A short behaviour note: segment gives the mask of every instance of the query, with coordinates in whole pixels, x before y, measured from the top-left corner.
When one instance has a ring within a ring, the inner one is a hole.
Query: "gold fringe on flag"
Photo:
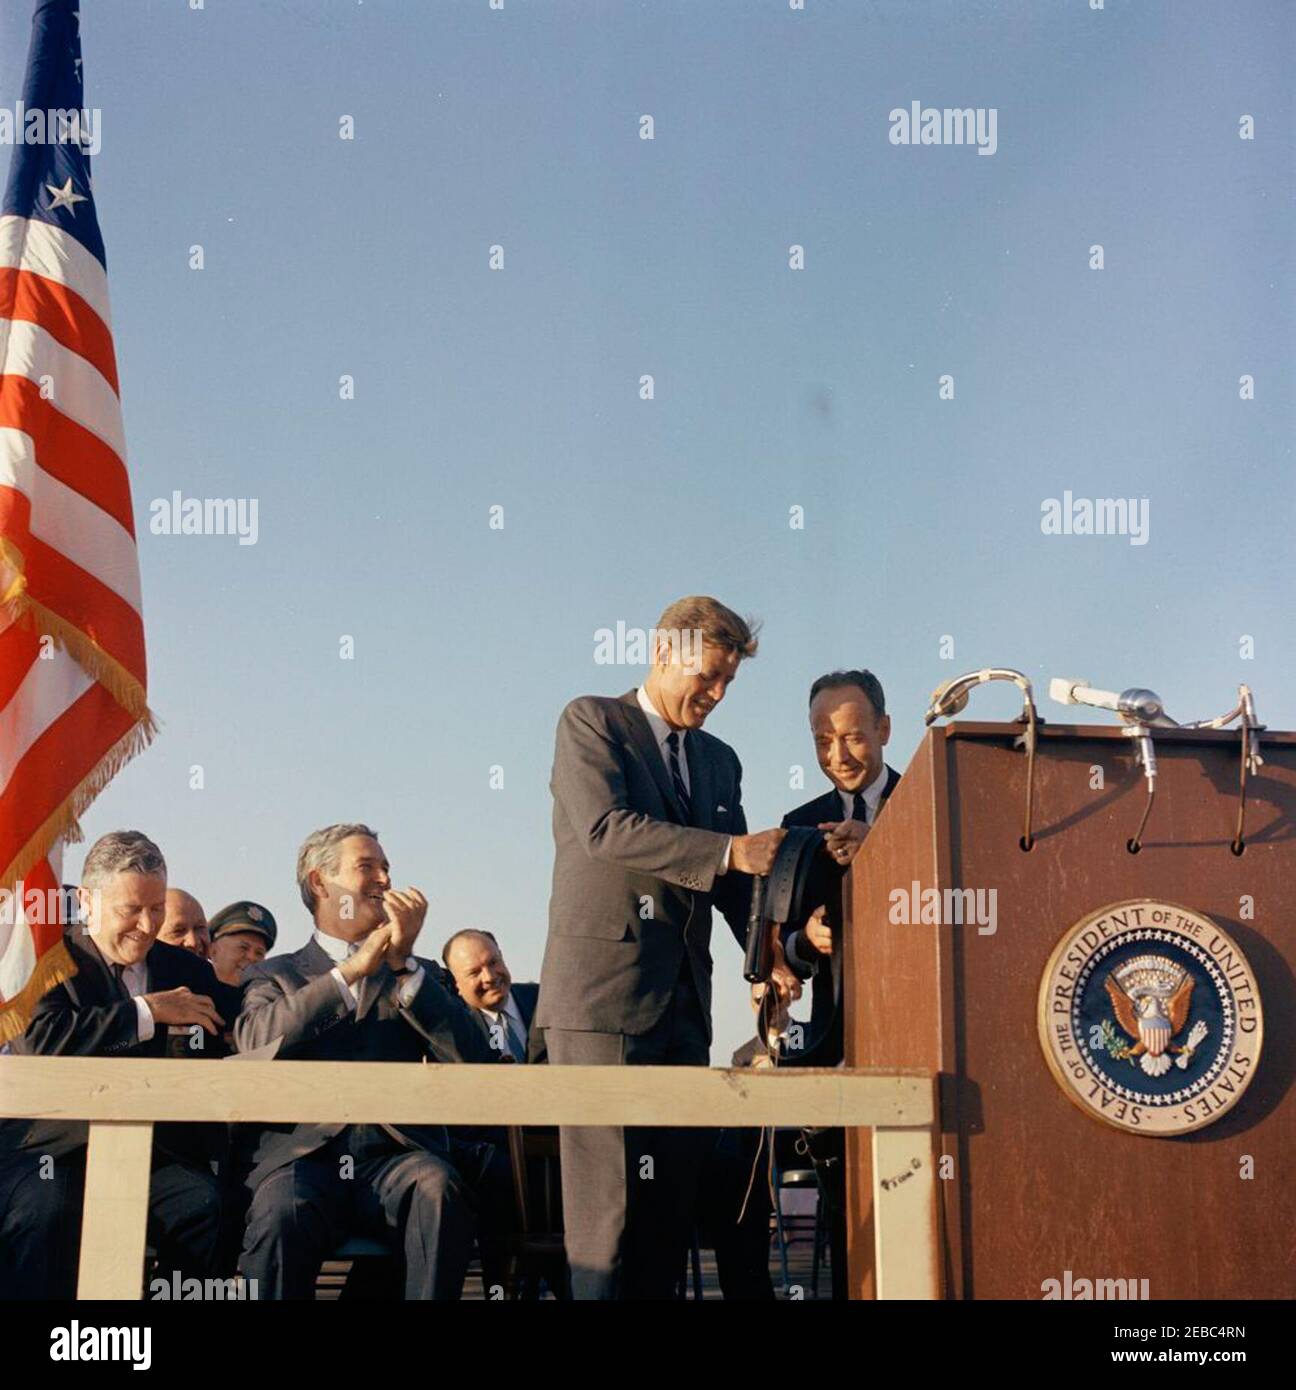
[[[11,1041],[24,1033],[37,1003],[45,992],[75,975],[76,967],[64,942],[59,941],[39,958],[30,978],[22,990],[11,999],[0,1003],[0,1044]]]
[[[146,711],[145,717],[122,736],[41,825],[0,874],[0,888],[11,889],[44,856],[57,839],[74,842],[83,839],[78,818],[125,764],[150,743],[157,730],[151,714]]]
[[[49,815],[7,865],[0,870],[0,888],[11,889],[46,854],[57,839],[75,842],[82,838],[78,819],[118,771],[152,741],[157,729],[141,682],[85,633],[28,594],[22,552],[11,540],[0,536],[0,583],[10,579],[0,599],[0,606],[8,609],[15,622],[29,623],[63,649],[132,716],[135,722]]]
[[[9,609],[15,622],[32,624],[39,634],[50,636],[58,647],[62,648],[134,718],[151,722],[144,687],[130,672],[88,635],[53,611],[29,595],[22,552],[10,539],[0,536],[0,558],[15,574],[0,598],[0,606]]]

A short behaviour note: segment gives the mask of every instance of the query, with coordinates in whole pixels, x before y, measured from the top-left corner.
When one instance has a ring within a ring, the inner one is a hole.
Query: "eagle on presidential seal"
[[[1103,1025],[1105,1048],[1115,1059],[1136,1062],[1147,1076],[1160,1077],[1170,1069],[1173,1056],[1176,1066],[1185,1070],[1209,1031],[1201,1020],[1193,1026],[1184,1045],[1173,1044],[1188,1022],[1194,983],[1191,973],[1163,955],[1140,955],[1124,963],[1106,977],[1105,988],[1117,1021],[1134,1045],[1121,1042],[1108,1020]]]

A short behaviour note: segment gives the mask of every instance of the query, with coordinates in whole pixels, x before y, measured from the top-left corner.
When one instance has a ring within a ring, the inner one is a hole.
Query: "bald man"
[[[496,939],[489,931],[467,927],[453,934],[443,947],[442,959],[454,979],[458,994],[468,1006],[493,1047],[512,1056],[515,1061],[535,1063],[547,1061],[542,1030],[532,1026],[539,988],[537,983],[514,983]]]
[[[168,888],[165,898],[165,915],[157,940],[189,951],[203,959],[208,959],[210,954],[210,938],[205,912],[196,898],[184,890]]]

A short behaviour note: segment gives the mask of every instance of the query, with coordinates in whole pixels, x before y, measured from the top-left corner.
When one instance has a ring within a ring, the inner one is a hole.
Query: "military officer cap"
[[[268,949],[273,948],[277,934],[277,926],[272,913],[266,908],[252,901],[240,900],[221,909],[210,918],[208,924],[211,940],[241,932],[251,932],[259,934],[265,939]]]

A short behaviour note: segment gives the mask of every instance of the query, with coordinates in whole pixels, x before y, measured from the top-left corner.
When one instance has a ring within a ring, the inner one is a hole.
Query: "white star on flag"
[[[52,211],[60,207],[67,207],[75,217],[75,203],[89,200],[84,196],[74,192],[72,186],[72,178],[70,175],[61,189],[48,184],[44,186],[52,196],[52,200],[47,210]]]

